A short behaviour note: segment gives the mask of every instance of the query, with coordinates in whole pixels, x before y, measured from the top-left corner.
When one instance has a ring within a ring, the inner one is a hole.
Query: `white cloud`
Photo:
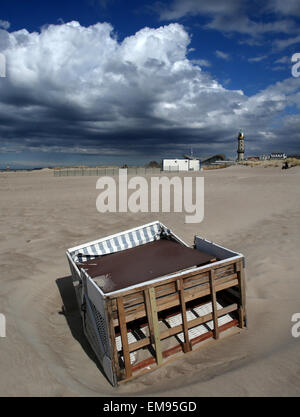
[[[281,64],[290,63],[291,61],[291,57],[285,56],[282,57],[274,61],[275,64]]]
[[[267,58],[269,56],[265,55],[263,56],[253,57],[248,59],[249,62],[259,62]]]
[[[292,33],[296,31],[297,27],[293,20],[288,18],[283,19],[281,14],[280,19],[267,22],[263,21],[257,21],[257,17],[261,15],[266,11],[274,11],[277,13],[280,8],[278,0],[278,5],[274,4],[273,0],[269,0],[270,4],[262,5],[259,9],[252,1],[228,0],[212,0],[208,1],[182,0],[173,0],[172,4],[163,6],[159,3],[158,11],[160,15],[160,19],[169,21],[182,18],[186,16],[193,16],[200,15],[211,19],[206,25],[207,28],[217,30],[226,33],[238,33],[255,37],[261,36],[268,33]],[[295,2],[294,6],[289,8],[285,6],[286,13],[283,13],[288,17],[294,17],[293,11],[298,7]]]
[[[273,72],[274,71],[286,71],[286,67],[281,66],[277,65],[279,66],[274,66],[271,68]]]
[[[222,0],[212,0],[204,2],[201,2],[193,0],[174,0],[170,5],[160,6],[160,18],[163,20],[172,20],[181,18],[188,15],[200,15],[198,14],[207,15],[228,15],[236,12],[236,11],[241,9],[241,4],[239,0],[228,0],[225,2]]]
[[[259,94],[249,98],[241,91],[227,89],[214,79],[196,63],[187,59],[190,37],[180,24],[172,24],[155,29],[145,28],[121,42],[117,40],[111,25],[102,23],[83,28],[77,21],[63,24],[44,27],[41,33],[30,33],[25,29],[15,32],[0,31],[0,49],[7,57],[7,78],[0,81],[0,135],[2,146],[6,149],[20,149],[88,154],[116,155],[130,149],[130,152],[148,154],[156,150],[161,155],[177,144],[202,142],[204,146],[211,146],[219,150],[235,148],[232,137],[241,126],[254,141],[260,140],[256,130],[266,131],[275,117],[289,105],[300,105],[299,99],[296,93],[300,80],[292,79],[267,89]]]
[[[211,65],[211,64],[208,60],[204,59],[191,59],[193,60],[189,60],[194,64],[199,65],[201,67],[210,67]]]
[[[283,0],[285,1],[279,0],[269,0],[267,6],[268,10],[272,11],[279,14],[291,16],[300,16],[300,7],[299,0]]]
[[[227,53],[217,50],[216,49],[215,53],[217,57],[225,60],[229,60],[230,59],[230,55]]]
[[[298,35],[298,36],[285,39],[278,39],[274,41],[274,46],[276,50],[282,50],[292,45],[300,44],[300,35]]]
[[[292,20],[288,19],[277,21],[265,23],[266,22],[257,22],[244,15],[237,16],[235,15],[232,16],[228,15],[221,15],[215,17],[207,26],[208,28],[218,30],[225,33],[236,32],[245,35],[249,35],[254,37],[261,36],[268,33],[284,33],[286,34],[295,32],[296,28],[295,24]]]
[[[9,29],[10,25],[10,22],[3,20],[0,19],[0,28],[2,28],[6,30]]]

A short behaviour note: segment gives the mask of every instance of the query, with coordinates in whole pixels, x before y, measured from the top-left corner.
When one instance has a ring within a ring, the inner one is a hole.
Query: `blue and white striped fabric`
[[[109,254],[138,246],[144,244],[148,243],[155,240],[159,240],[162,230],[160,224],[156,223],[147,227],[142,227],[134,231],[129,232],[125,233],[121,233],[117,236],[106,240],[102,240],[97,243],[92,244],[78,250],[75,250],[71,255],[74,261],[79,263],[87,261],[103,255]]]

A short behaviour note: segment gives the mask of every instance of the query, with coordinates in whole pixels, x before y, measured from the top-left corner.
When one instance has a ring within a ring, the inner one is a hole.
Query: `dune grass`
[[[289,166],[289,167],[300,166],[300,159],[294,158],[288,158],[284,160],[275,160],[255,161],[246,161],[240,162],[241,165],[252,166],[250,167],[261,166],[266,168],[269,167],[282,167],[283,162],[288,162]]]

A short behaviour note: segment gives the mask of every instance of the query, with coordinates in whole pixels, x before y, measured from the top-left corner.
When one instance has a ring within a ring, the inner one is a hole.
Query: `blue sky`
[[[243,127],[246,139],[246,154],[253,155],[275,151],[299,154],[299,132],[300,78],[292,76],[292,56],[300,51],[300,2],[295,0],[244,1],[240,0],[181,0],[159,1],[83,0],[53,2],[2,0],[0,14],[0,52],[5,58],[5,77],[0,77],[0,166],[28,167],[61,165],[142,164],[167,157],[179,157],[193,148],[194,153],[202,157],[215,153],[224,153],[229,157],[235,157],[237,131]]]

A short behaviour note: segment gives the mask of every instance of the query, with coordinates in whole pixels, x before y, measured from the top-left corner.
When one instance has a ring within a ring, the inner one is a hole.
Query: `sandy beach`
[[[135,395],[158,396],[277,396],[300,395],[300,339],[292,336],[292,315],[300,312],[300,260],[299,256],[300,236],[300,166],[284,171],[277,167],[260,167],[234,166],[229,168],[201,172],[205,179],[205,213],[203,222],[196,224],[184,224],[185,213],[114,213],[100,214],[96,209],[96,199],[99,193],[96,189],[97,177],[54,177],[51,170],[31,172],[0,172],[0,228],[1,232],[0,249],[0,312],[7,317],[6,338],[0,338],[0,396],[94,396]],[[94,355],[83,335],[80,319],[65,252],[67,248],[143,224],[157,219],[164,223],[191,245],[196,234],[244,254],[246,259],[248,330],[206,346],[182,359],[116,388],[111,387],[98,368]]]

